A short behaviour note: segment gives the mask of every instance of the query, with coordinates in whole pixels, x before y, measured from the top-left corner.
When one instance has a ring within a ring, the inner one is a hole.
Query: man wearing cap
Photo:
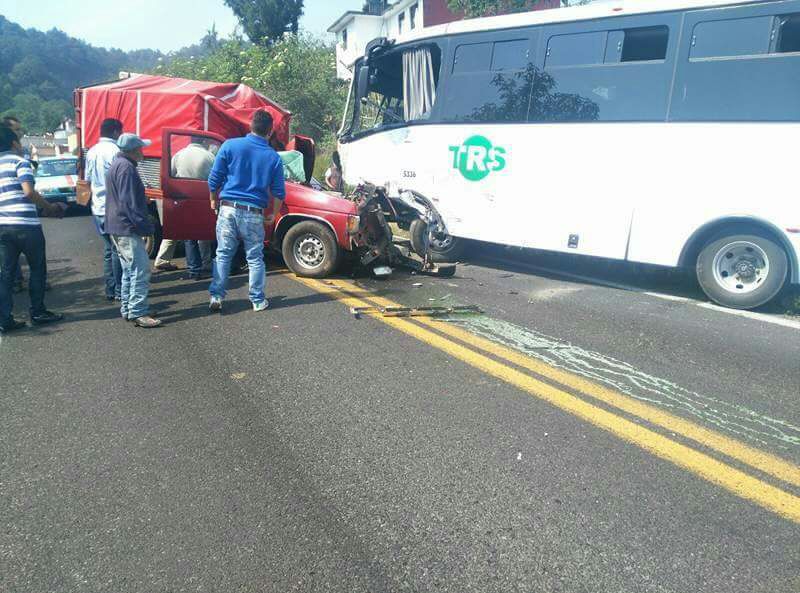
[[[122,265],[121,314],[126,321],[133,321],[138,327],[151,328],[160,326],[162,322],[149,316],[148,298],[150,275],[149,257],[142,237],[150,235],[155,231],[149,216],[144,186],[136,166],[144,159],[142,148],[150,145],[151,141],[141,139],[136,134],[126,133],[120,136],[117,142],[120,151],[113,160],[105,178],[106,196],[106,209],[105,228],[115,245]]]

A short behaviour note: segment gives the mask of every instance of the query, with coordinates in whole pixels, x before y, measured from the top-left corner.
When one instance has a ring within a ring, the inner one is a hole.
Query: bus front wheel
[[[466,248],[465,240],[442,233],[433,232],[429,238],[430,257],[433,262],[438,263],[452,263],[457,262],[464,253]],[[425,255],[425,240],[424,233],[428,231],[428,226],[422,219],[416,219],[411,223],[409,231],[412,247],[416,253],[422,257]]]
[[[722,234],[713,238],[703,247],[697,259],[696,268],[697,279],[702,289],[710,299],[723,306],[739,309],[750,309],[758,307],[770,301],[778,295],[785,284],[788,274],[788,260],[786,252],[772,239],[765,236],[750,234]]]

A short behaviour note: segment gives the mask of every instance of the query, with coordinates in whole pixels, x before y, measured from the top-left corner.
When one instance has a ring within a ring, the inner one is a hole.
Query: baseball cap
[[[120,149],[124,151],[130,151],[149,146],[153,143],[149,140],[140,138],[140,137],[132,133],[123,133],[117,141],[117,144]]]

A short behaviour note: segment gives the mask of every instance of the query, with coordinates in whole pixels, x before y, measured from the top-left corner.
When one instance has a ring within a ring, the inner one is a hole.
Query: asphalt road
[[[601,270],[595,282],[530,273],[527,262],[499,264],[483,253],[449,280],[399,274],[387,281],[344,277],[330,282],[299,282],[276,267],[269,276],[270,311],[250,312],[244,278],[236,278],[222,315],[207,314],[207,284],[184,281],[182,271],[153,277],[153,308],[167,325],[151,332],[126,325],[102,298],[100,244],[87,217],[47,222],[51,308],[67,313],[64,323],[7,336],[0,343],[0,590],[12,592],[77,591],[262,591],[645,592],[796,593],[800,586],[800,330],[788,317],[746,318],[699,306],[689,293],[680,301],[602,285],[620,276]],[[435,323],[349,314],[348,306],[384,304],[381,298],[405,305],[478,305],[484,314]]]

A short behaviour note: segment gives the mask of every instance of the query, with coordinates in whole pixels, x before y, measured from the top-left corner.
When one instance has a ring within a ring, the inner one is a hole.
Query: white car
[[[54,157],[42,158],[39,162],[35,175],[35,186],[37,190],[47,201],[62,203],[73,207],[76,203],[76,191],[78,159],[72,156],[66,157]]]

